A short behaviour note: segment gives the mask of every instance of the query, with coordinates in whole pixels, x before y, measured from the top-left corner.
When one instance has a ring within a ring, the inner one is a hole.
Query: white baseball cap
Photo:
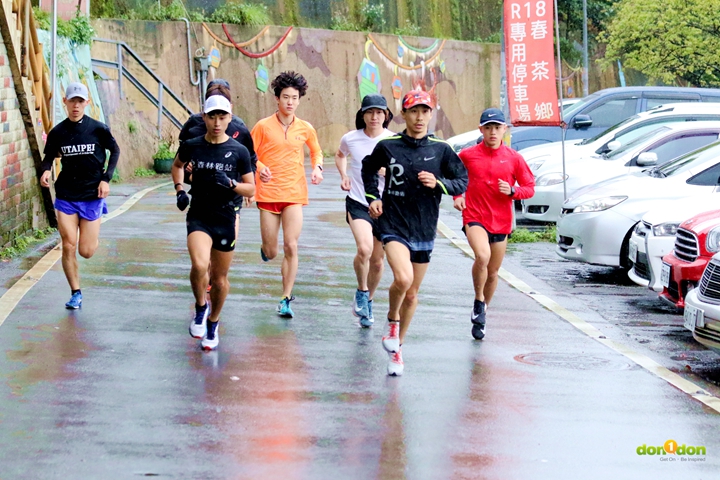
[[[232,107],[230,101],[222,95],[212,95],[206,99],[203,109],[204,113],[208,113],[219,110],[228,113],[232,113]]]
[[[87,87],[83,84],[78,82],[72,82],[67,86],[65,94],[65,98],[69,100],[78,97],[84,100],[88,100],[89,96]]]

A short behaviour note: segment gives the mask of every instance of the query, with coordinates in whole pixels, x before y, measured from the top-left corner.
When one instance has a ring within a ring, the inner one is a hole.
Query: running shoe
[[[368,318],[371,323],[375,322],[374,321],[373,311],[372,310],[373,300],[368,300]]]
[[[359,324],[364,328],[368,328],[372,326],[374,322],[374,320],[369,317],[360,317]]]
[[[206,331],[202,339],[201,343],[202,349],[206,351],[210,351],[216,349],[219,343],[219,335],[218,326],[219,322],[207,322],[207,326]]]
[[[382,336],[382,344],[385,350],[390,353],[395,353],[400,351],[399,335],[400,323],[396,321],[388,322],[389,330],[388,336]]]
[[[260,249],[261,258],[263,262],[268,262],[270,260],[266,255],[262,249],[262,246]]]
[[[369,295],[369,291],[363,291],[358,289],[355,294],[353,306],[353,314],[357,317],[369,317],[368,307]]]
[[[389,376],[402,376],[404,369],[404,365],[402,357],[401,348],[395,353],[391,353],[390,356],[387,369]]]
[[[472,331],[471,330],[472,335],[476,340],[480,340],[484,338],[485,334],[486,318],[486,303],[475,299],[473,309],[471,313]]]
[[[276,309],[279,316],[287,318],[294,318],[294,313],[289,305],[291,301],[295,300],[294,296],[289,297],[284,297],[279,303]]]
[[[67,309],[79,309],[82,305],[82,296],[81,292],[76,292],[74,293],[73,293],[70,299],[65,305]]]
[[[204,307],[198,308],[196,305],[195,310],[195,315],[190,325],[189,330],[190,335],[194,338],[201,339],[205,335],[207,319],[210,312],[209,304],[207,302]]]

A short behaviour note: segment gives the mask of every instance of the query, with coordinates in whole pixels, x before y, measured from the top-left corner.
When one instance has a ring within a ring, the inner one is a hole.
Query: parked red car
[[[680,225],[677,231],[674,250],[662,258],[663,264],[661,275],[661,282],[664,288],[658,297],[680,308],[685,308],[685,297],[688,291],[696,287],[706,266],[714,254],[720,250],[720,210],[714,210],[697,215],[687,220]]]

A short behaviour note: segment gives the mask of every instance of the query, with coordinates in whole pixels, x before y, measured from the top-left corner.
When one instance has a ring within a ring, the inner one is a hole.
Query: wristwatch
[[[322,173],[323,170],[323,166],[321,165],[317,165],[315,166],[321,170]]]
[[[511,191],[509,195],[511,197],[513,197],[515,193],[515,188],[513,187],[511,187]]]
[[[234,190],[235,189],[237,185],[237,181],[233,179],[230,179],[230,188]]]

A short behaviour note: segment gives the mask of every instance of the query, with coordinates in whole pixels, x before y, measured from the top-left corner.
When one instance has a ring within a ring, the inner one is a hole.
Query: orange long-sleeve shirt
[[[256,185],[256,192],[255,199],[259,202],[287,202],[291,203],[308,204],[308,190],[304,167],[304,144],[309,147],[312,168],[323,164],[323,154],[317,138],[317,133],[310,123],[295,117],[286,132],[276,113],[257,122],[251,132],[257,158]],[[259,173],[265,167],[269,167],[272,177],[270,181],[266,183],[261,181]]]

